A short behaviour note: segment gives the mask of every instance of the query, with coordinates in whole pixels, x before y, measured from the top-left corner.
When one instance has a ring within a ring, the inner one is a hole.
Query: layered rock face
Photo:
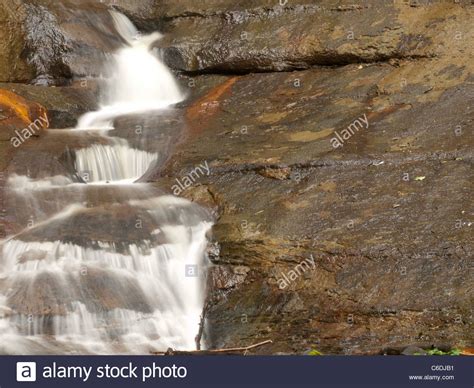
[[[303,353],[312,349],[338,354],[377,354],[392,348],[395,352],[409,345],[459,347],[472,346],[472,261],[473,117],[472,35],[473,5],[468,1],[338,1],[320,0],[205,1],[117,0],[112,6],[129,16],[144,32],[158,29],[166,34],[156,45],[167,64],[177,72],[190,97],[173,112],[173,119],[152,121],[158,131],[184,133],[164,169],[146,177],[162,190],[189,198],[213,210],[217,220],[210,250],[214,263],[209,280],[205,338],[210,347],[242,346],[270,338],[274,343],[258,349],[262,354]],[[18,2],[21,12],[16,12],[10,2],[1,2],[2,33],[12,37],[1,42],[0,81],[67,84],[75,78],[101,74],[95,58],[114,50],[117,35],[109,30],[107,4],[82,2]],[[31,116],[45,108],[54,127],[70,126],[76,117],[96,104],[94,89],[79,85],[57,88],[1,84],[0,89],[31,103]],[[14,150],[8,142],[13,130],[26,125],[22,115],[0,94],[3,168],[18,168],[28,157],[28,147],[37,147],[54,156],[62,146],[33,138],[23,150]],[[31,28],[31,20],[41,12],[45,29]],[[118,125],[128,126],[126,117]],[[210,170],[197,169],[205,163]]]
[[[203,161],[209,161],[211,176],[203,176],[185,195],[214,207],[220,218],[215,227],[216,266],[208,308],[208,341],[213,347],[244,345],[260,339],[273,339],[273,344],[260,350],[264,353],[302,353],[313,348],[331,353],[374,354],[415,344],[421,346],[466,346],[473,342],[469,330],[472,324],[471,264],[473,256],[472,221],[472,119],[473,75],[471,38],[474,10],[469,2],[379,2],[289,1],[283,6],[270,2],[202,2],[178,6],[163,6],[164,29],[169,33],[161,44],[167,63],[192,77],[187,81],[195,98],[186,111],[190,136],[173,157],[166,172],[171,184]],[[195,75],[214,72],[222,75]]]
[[[0,23],[2,27],[0,33],[0,82],[31,82],[46,85],[64,84],[77,77],[99,76],[105,55],[118,48],[121,41],[114,30],[108,7],[101,2],[69,0],[60,1],[42,0],[27,1],[21,0],[6,0],[0,2]]]

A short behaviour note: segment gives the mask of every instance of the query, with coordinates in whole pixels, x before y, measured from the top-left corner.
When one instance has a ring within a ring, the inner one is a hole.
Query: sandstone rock
[[[132,21],[141,31],[152,32],[162,30],[163,26],[162,13],[166,4],[159,0],[114,0],[112,4],[115,9],[129,17]]]
[[[98,76],[101,72],[106,53],[110,53],[122,43],[114,28],[107,6],[95,1],[81,1],[65,0],[60,2],[48,0],[36,0],[32,2],[22,0],[0,1],[0,22],[2,26],[0,38],[0,82],[33,82],[39,84],[63,84],[76,77]]]
[[[170,191],[173,180],[204,160],[208,161],[211,173],[196,182],[201,191],[204,186],[218,205],[219,215],[213,238],[220,248],[219,256],[212,261],[222,269],[209,295],[206,338],[210,347],[242,346],[250,341],[271,339],[275,342],[260,351],[267,353],[298,353],[310,348],[336,354],[378,354],[386,347],[403,349],[410,344],[426,348],[438,342],[461,347],[469,345],[470,306],[472,298],[466,274],[469,260],[474,254],[468,199],[472,184],[472,114],[467,103],[472,97],[472,65],[466,55],[473,49],[466,41],[433,58],[412,58],[388,63],[356,64],[331,68],[316,68],[298,72],[225,76],[208,75],[189,78],[191,96],[186,105],[187,138],[177,149],[164,170],[151,179]],[[279,289],[278,279],[310,256],[316,261],[315,269],[301,274],[284,290]],[[336,149],[330,140],[362,116],[368,119],[368,126],[355,131]],[[234,281],[228,266],[250,268],[243,281]]]
[[[22,18],[15,16],[20,3],[19,1],[7,1],[0,2],[0,82],[29,82],[35,75],[33,67],[28,64],[24,51],[25,49],[25,39],[26,35],[23,29]]]
[[[40,104],[26,99],[10,90],[4,88],[0,90],[0,107],[2,114],[1,118],[3,130],[7,130],[10,128],[24,127],[40,118],[45,118],[47,124],[48,120],[47,110]],[[2,133],[3,138],[4,133]]]
[[[320,1],[290,1],[282,6],[275,1],[201,2],[180,2],[176,4],[163,4],[161,14],[163,29],[167,34],[164,40],[159,42],[167,62],[171,67],[188,72],[207,72],[238,73],[303,69],[318,65],[342,65],[361,62],[374,62],[392,59],[434,57],[461,47],[469,35],[469,22],[474,13],[468,1],[459,3],[439,2],[415,8],[403,1],[385,2],[370,0],[355,5],[350,0],[336,3],[330,0]]]
[[[42,105],[28,100],[9,90],[4,89],[0,89],[0,172],[2,176],[1,182],[4,187],[5,176],[4,172],[12,156],[15,149],[11,141],[12,137],[16,135],[15,131],[21,131],[33,122],[37,120],[41,117],[47,121],[47,111]]]
[[[35,169],[56,163],[51,159],[64,153],[64,144],[56,142],[53,135],[52,142],[38,146],[39,137],[46,134],[45,128],[65,128],[75,126],[78,117],[85,112],[95,109],[97,102],[97,98],[92,88],[57,87],[53,88],[19,84],[8,84],[0,83],[0,173],[4,174],[7,168],[12,172],[26,169],[33,173]],[[10,140],[16,135],[15,131],[22,131],[43,116],[48,122],[44,122],[27,143],[16,149]],[[46,148],[48,155],[40,164],[38,159],[32,160],[32,154],[29,147]],[[87,136],[81,139],[76,139],[75,144],[83,142],[88,140]],[[59,148],[55,155],[54,150]]]
[[[425,355],[427,354],[425,350],[419,347],[415,346],[409,346],[403,350],[401,354],[410,356],[417,355]]]
[[[78,117],[87,112],[96,109],[98,104],[96,86],[85,83],[83,88],[79,86],[71,87],[58,87],[50,88],[46,87],[29,85],[0,83],[0,92],[5,91],[16,94],[22,98],[40,105],[46,110],[51,128],[61,128],[75,127]]]

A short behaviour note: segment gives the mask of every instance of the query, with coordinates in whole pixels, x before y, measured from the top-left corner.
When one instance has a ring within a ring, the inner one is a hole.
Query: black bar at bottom
[[[165,387],[290,387],[433,387],[462,388],[473,387],[474,358],[458,356],[401,356],[397,357],[317,356],[277,356],[269,357],[253,356],[249,357],[231,356],[95,356],[0,356],[0,388],[27,387],[101,387],[112,384],[116,387],[156,386]]]

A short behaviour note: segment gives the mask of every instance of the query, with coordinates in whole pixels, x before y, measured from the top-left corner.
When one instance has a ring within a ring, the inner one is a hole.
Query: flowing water
[[[161,61],[151,54],[150,46],[162,36],[158,33],[142,37],[130,21],[123,14],[112,12],[117,29],[128,45],[118,52],[107,70],[109,74],[109,86],[104,97],[104,104],[99,111],[89,113],[80,118],[78,125],[78,129],[86,129],[101,130],[113,128],[112,121],[116,116],[132,113],[138,113],[158,109],[164,109],[183,100],[184,96],[176,83],[172,74]]]
[[[10,221],[16,225],[15,231],[1,243],[2,255],[0,259],[0,353],[23,354],[143,353],[168,349],[194,349],[204,302],[207,233],[212,225],[206,210],[183,199],[166,195],[154,186],[136,181],[152,170],[158,168],[163,159],[158,151],[132,146],[126,138],[114,136],[115,119],[128,115],[147,115],[153,110],[154,118],[165,120],[170,107],[184,98],[172,74],[150,50],[151,44],[160,38],[159,33],[141,37],[130,21],[122,15],[113,11],[112,15],[118,32],[126,42],[126,46],[117,52],[108,67],[109,78],[101,109],[81,116],[76,129],[48,132],[36,147],[25,151],[25,164],[10,173],[6,190]],[[66,170],[56,157],[43,156],[51,144],[58,144],[71,161]]]

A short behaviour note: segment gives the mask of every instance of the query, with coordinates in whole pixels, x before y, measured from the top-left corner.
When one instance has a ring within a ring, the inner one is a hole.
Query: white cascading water
[[[12,175],[8,181],[8,195],[18,203],[33,205],[42,219],[3,241],[0,262],[0,354],[33,354],[142,353],[165,350],[169,347],[177,349],[194,349],[204,303],[207,233],[212,226],[207,212],[186,200],[169,196],[150,197],[151,189],[148,185],[133,183],[156,164],[159,155],[130,147],[126,140],[107,137],[107,145],[97,144],[75,150],[74,166],[78,174],[88,171],[92,185],[75,181],[73,176],[57,176],[35,179],[21,175]],[[114,118],[132,113],[164,109],[182,100],[183,96],[171,73],[150,51],[151,44],[159,38],[159,34],[140,37],[131,22],[123,15],[112,12],[117,30],[128,43],[115,57],[106,101],[101,110],[89,113],[80,118],[77,128],[86,131],[112,129]],[[120,233],[128,227],[121,218],[131,214],[135,229],[130,228],[130,242],[122,241]],[[101,204],[101,193],[108,196],[113,185],[120,194],[115,197],[118,202]],[[85,188],[93,188],[97,204],[88,202]],[[147,228],[140,241],[135,238],[143,223]],[[198,270],[198,276],[186,276],[189,267]],[[140,192],[133,198],[123,202],[123,196]],[[87,225],[88,220],[100,220],[95,224]],[[50,213],[59,207],[63,210]]]
[[[117,12],[111,12],[119,33],[129,45],[121,49],[116,53],[108,70],[111,76],[108,80],[108,86],[104,104],[99,111],[89,113],[80,118],[77,127],[79,129],[105,130],[113,128],[112,120],[117,117],[133,113],[147,112],[151,110],[164,109],[183,100],[184,96],[177,84],[172,74],[164,64],[150,52],[152,44],[161,38],[161,34],[155,33],[142,37],[127,17]]]
[[[75,154],[76,158],[75,165],[76,170],[83,175],[87,171],[88,182],[105,182],[112,181],[126,183],[135,181],[144,175],[149,168],[157,161],[157,154],[131,148],[124,141],[112,146],[96,144],[90,147],[78,150]]]

